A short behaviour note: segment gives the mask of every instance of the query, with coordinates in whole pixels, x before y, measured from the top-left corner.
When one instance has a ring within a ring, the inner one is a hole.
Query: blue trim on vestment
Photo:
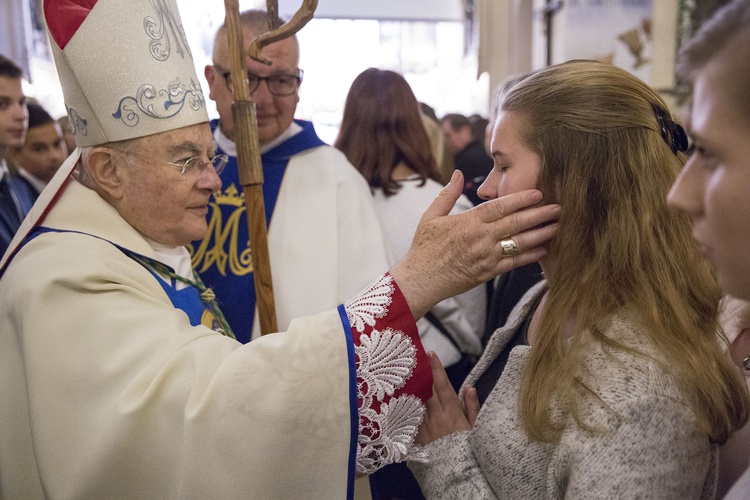
[[[205,304],[201,299],[198,289],[192,286],[187,286],[180,290],[176,290],[176,281],[173,277],[171,280],[172,285],[163,280],[158,273],[144,264],[139,262],[145,269],[151,273],[160,285],[174,307],[181,310],[187,315],[192,326],[201,326],[203,315],[207,308]],[[130,251],[123,251],[129,257]]]
[[[354,495],[354,486],[356,466],[356,453],[358,445],[359,429],[358,402],[356,360],[354,348],[353,336],[347,314],[343,304],[337,307],[341,321],[344,328],[346,338],[349,370],[350,424],[351,433],[350,440],[350,447],[348,463],[347,488],[347,499],[353,499]]]

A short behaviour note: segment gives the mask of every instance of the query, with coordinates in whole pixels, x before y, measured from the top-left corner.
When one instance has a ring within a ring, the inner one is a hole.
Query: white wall
[[[317,18],[360,19],[403,20],[446,21],[457,21],[463,19],[463,9],[461,0],[319,0],[315,16]],[[290,17],[301,5],[301,0],[279,0],[279,14],[285,17]]]
[[[12,60],[23,69],[26,78],[30,78],[29,63],[29,49],[31,45],[31,38],[29,28],[30,24],[29,7],[28,0],[1,0],[0,5],[0,53]]]

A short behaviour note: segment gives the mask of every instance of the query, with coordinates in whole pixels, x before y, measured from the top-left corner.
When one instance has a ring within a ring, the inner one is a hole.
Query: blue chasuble
[[[248,343],[251,337],[256,301],[253,277],[253,269],[244,196],[239,179],[236,157],[230,156],[229,162],[221,175],[222,190],[212,195],[207,216],[208,230],[203,240],[196,240],[188,248],[191,253],[193,266],[207,286],[212,289],[222,310],[238,341]],[[291,157],[302,152],[325,144],[317,135],[311,122],[296,120],[303,130],[261,156],[264,179],[263,190],[267,225],[269,227],[285,170]],[[211,124],[212,132],[218,125],[218,120],[213,120]],[[217,153],[225,153],[220,148]]]

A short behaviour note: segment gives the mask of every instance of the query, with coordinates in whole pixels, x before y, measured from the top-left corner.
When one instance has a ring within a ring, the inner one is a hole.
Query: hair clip
[[[670,120],[671,125],[670,130],[672,139],[672,143],[671,147],[675,155],[677,151],[683,152],[687,152],[689,148],[689,143],[687,133],[681,125]]]
[[[658,107],[654,106],[655,113],[660,129],[661,135],[665,142],[670,148],[675,155],[678,151],[687,152],[689,148],[689,143],[687,134],[684,129],[680,124],[675,122],[668,116],[664,110]]]

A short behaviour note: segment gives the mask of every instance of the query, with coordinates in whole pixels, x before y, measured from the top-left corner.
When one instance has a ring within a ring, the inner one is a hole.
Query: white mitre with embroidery
[[[71,127],[78,147],[66,160],[41,194],[20,227],[0,262],[1,273],[18,246],[36,225],[41,223],[46,214],[68,182],[81,156],[81,147],[93,146],[165,132],[208,121],[205,102],[179,15],[175,0],[44,0],[43,8],[51,45],[63,91]]]
[[[175,0],[44,0],[44,11],[50,35],[50,41],[62,87],[71,126],[78,146],[94,146],[110,142],[146,136],[208,121],[204,100]]]

